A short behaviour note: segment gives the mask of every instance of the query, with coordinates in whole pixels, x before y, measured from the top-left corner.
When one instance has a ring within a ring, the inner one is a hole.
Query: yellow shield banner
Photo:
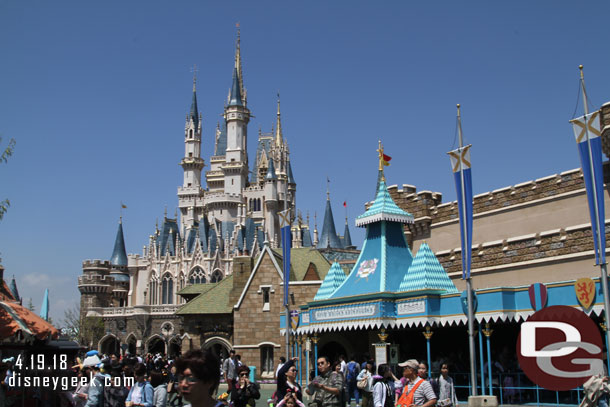
[[[589,278],[580,278],[575,282],[574,286],[576,295],[579,302],[584,309],[588,309],[593,303],[595,299],[595,284],[593,280]]]
[[[297,329],[299,325],[300,319],[300,314],[298,310],[292,310],[290,311],[291,319],[291,328],[293,331]]]

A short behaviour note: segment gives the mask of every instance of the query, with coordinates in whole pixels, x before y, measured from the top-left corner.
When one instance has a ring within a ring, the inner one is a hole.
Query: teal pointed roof
[[[116,236],[115,241],[113,252],[110,261],[111,265],[122,266],[127,266],[128,262],[127,257],[123,234],[122,221],[120,221]]]
[[[459,292],[430,248],[428,244],[423,242],[420,247],[400,286],[399,291],[437,290],[444,290],[448,293],[454,293]]]
[[[49,291],[48,287],[45,291],[45,292],[41,307],[40,316],[42,318],[46,321],[48,321],[49,307]]]
[[[237,67],[235,67],[233,73],[233,81],[228,106],[243,106],[240,83],[239,79],[239,75]]]
[[[9,286],[9,288],[15,300],[20,301],[20,298],[16,283],[15,277],[13,276]]]
[[[334,219],[331,205],[329,196],[326,202],[326,206],[322,230],[319,241],[317,247],[318,249],[323,248],[344,248],[336,232]]]
[[[277,179],[276,172],[275,172],[273,159],[269,159],[269,166],[265,179],[268,180],[275,180]]]
[[[377,194],[374,202],[365,213],[356,218],[356,226],[361,227],[374,222],[383,221],[381,220],[404,223],[413,223],[413,216],[407,212],[398,207],[392,199],[388,191],[386,183],[384,179],[380,179]]]
[[[331,267],[323,281],[314,298],[314,301],[330,298],[334,291],[345,281],[346,277],[345,273],[341,267],[338,262],[334,262]]]

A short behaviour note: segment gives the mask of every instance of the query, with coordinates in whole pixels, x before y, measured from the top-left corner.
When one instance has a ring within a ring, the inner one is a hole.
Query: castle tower
[[[129,290],[130,277],[127,268],[128,262],[124,239],[122,223],[122,219],[120,219],[112,255],[110,259],[110,276],[115,280],[112,284],[112,299],[114,306],[127,306],[127,297]]]
[[[224,175],[224,192],[227,194],[241,194],[246,187],[248,179],[247,132],[247,127],[250,117],[250,112],[246,106],[246,92],[243,86],[243,82],[240,51],[240,37],[238,32],[234,69],[233,72],[233,80],[228,102],[225,108],[224,113],[227,129],[227,144],[225,158],[225,162],[222,166],[222,170]]]
[[[265,199],[266,214],[265,221],[266,231],[269,237],[270,241],[272,247],[276,247],[277,239],[276,235],[280,229],[276,224],[278,221],[277,210],[278,212],[277,185],[277,177],[274,166],[273,160],[269,160],[269,168],[265,180],[265,193],[266,201]]]
[[[181,217],[181,228],[184,232],[187,228],[192,227],[199,218],[203,212],[203,190],[201,186],[201,172],[205,164],[201,156],[202,118],[198,111],[197,105],[196,88],[196,77],[194,74],[193,81],[193,92],[190,113],[186,116],[185,133],[185,154],[180,164],[183,168],[184,174],[183,186],[178,188],[178,194],[179,206]]]

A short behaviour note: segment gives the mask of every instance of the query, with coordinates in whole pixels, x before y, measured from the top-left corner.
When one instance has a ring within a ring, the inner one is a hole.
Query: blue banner
[[[605,256],[605,249],[606,245],[605,230],[604,185],[603,177],[602,156],[600,123],[599,118],[599,112],[595,112],[572,121],[579,152],[584,180],[586,189],[595,248],[596,264],[598,265],[606,263]],[[599,235],[601,242],[598,242],[598,225],[600,226]]]
[[[283,260],[284,291],[284,306],[288,306],[289,288],[290,272],[290,268],[291,260],[290,262],[291,237],[291,229],[289,225],[281,228],[281,240]]]
[[[458,206],[462,256],[462,279],[470,279],[471,260],[473,213],[473,201],[470,156],[469,150],[471,146],[468,146],[449,152],[456,186]]]

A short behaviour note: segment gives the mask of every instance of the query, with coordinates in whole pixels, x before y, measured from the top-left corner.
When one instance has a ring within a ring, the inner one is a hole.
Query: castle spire
[[[110,261],[111,264],[117,266],[127,266],[128,263],[124,240],[123,230],[122,225],[122,218],[119,222],[119,226],[117,232],[115,240],[113,252]]]
[[[233,78],[233,82],[229,99],[228,105],[231,106],[237,105],[240,106],[246,106],[246,91],[243,85],[243,76],[241,56],[240,43],[240,32],[239,23],[236,24],[237,30],[237,36],[236,45],[235,60]]]
[[[282,133],[281,121],[280,104],[280,95],[278,90],[277,98],[278,96],[277,105],[277,117],[276,126],[275,139],[275,143],[278,148],[282,146],[282,138],[283,140]]]
[[[197,104],[196,89],[196,77],[198,69],[197,68],[195,64],[191,70],[193,73],[193,91],[192,100],[189,117],[191,121],[195,124],[195,129],[197,129],[198,125],[199,116]]]
[[[342,245],[337,235],[329,196],[329,192],[327,190],[327,197],[325,213],[323,223],[322,230],[319,242],[316,248],[342,248]]]

